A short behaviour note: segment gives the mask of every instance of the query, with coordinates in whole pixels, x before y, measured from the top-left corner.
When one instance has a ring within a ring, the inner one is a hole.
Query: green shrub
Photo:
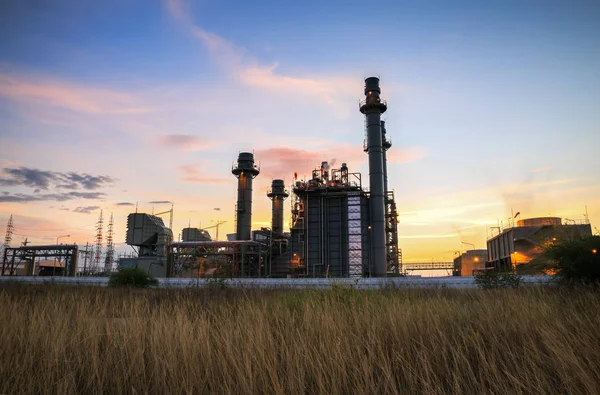
[[[588,236],[564,241],[553,245],[545,251],[545,255],[554,262],[554,268],[560,282],[567,284],[577,284],[600,285],[600,236]]]
[[[127,268],[125,269],[121,269],[117,272],[110,275],[109,282],[109,286],[117,287],[122,286],[131,286],[141,288],[155,287],[159,285],[159,282],[157,278],[140,268]]]
[[[522,281],[521,277],[514,272],[500,272],[496,270],[487,270],[482,272],[475,274],[475,282],[479,288],[487,289],[506,288],[516,288],[521,287]]]

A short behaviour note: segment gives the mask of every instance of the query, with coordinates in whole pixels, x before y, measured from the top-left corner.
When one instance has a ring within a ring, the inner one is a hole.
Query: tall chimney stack
[[[237,217],[236,240],[251,240],[251,227],[252,205],[252,188],[253,180],[260,172],[259,167],[255,165],[253,153],[245,152],[239,153],[237,164],[232,167],[232,172],[238,179]]]
[[[384,174],[384,154],[381,119],[381,114],[387,110],[386,102],[380,99],[379,79],[375,77],[365,78],[364,100],[360,104],[360,112],[366,115],[367,141],[367,149],[369,161],[370,214],[371,228],[371,264],[372,270],[371,275],[382,277],[387,275],[386,237],[385,228],[385,197]]]
[[[275,179],[272,181],[271,190],[267,195],[272,201],[272,223],[271,228],[273,233],[277,235],[283,234],[283,225],[284,209],[283,202],[289,195],[285,189],[284,180],[279,179]]]

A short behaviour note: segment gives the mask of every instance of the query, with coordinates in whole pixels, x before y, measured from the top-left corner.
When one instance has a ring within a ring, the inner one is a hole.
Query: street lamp
[[[474,248],[472,249],[475,249],[475,245],[471,243],[461,241],[461,244],[465,244],[470,245]]]
[[[56,240],[56,244],[58,245],[60,237],[61,238],[71,237],[69,236],[71,235],[65,235],[61,236],[58,236]],[[55,275],[56,260],[53,264],[53,278]],[[57,259],[60,264],[60,256],[58,256]]]
[[[71,237],[69,236],[71,235],[65,235],[61,236],[58,236],[56,242],[57,246],[58,245],[60,237],[61,238]]]

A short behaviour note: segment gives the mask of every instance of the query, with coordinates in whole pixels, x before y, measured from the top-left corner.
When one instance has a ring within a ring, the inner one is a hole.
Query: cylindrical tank
[[[284,208],[284,201],[289,195],[285,189],[285,185],[284,180],[278,179],[273,179],[271,187],[271,191],[267,195],[272,201],[272,230],[274,234],[279,235],[283,234]]]
[[[239,153],[237,164],[232,168],[232,172],[238,179],[237,218],[237,223],[236,234],[237,240],[251,240],[251,227],[252,205],[252,189],[253,179],[261,172],[255,164],[253,153],[245,152]]]
[[[360,110],[366,117],[367,139],[367,150],[369,158],[370,216],[371,222],[371,265],[372,269],[371,276],[385,276],[387,272],[386,238],[385,229],[385,204],[384,169],[384,154],[381,124],[381,114],[385,112],[387,108],[386,103],[380,100],[379,79],[375,77],[365,78],[365,100],[361,102]]]
[[[517,226],[520,227],[525,226],[529,226],[536,227],[549,225],[550,226],[561,226],[561,217],[538,217],[536,218],[532,218],[520,220],[517,222]]]

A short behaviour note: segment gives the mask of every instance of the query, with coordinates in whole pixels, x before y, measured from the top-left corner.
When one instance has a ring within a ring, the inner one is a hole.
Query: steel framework
[[[64,271],[62,266],[58,272],[61,275],[75,276],[77,267],[78,257],[78,245],[64,245],[33,246],[25,246],[14,248],[5,248],[3,255],[1,276],[14,276],[18,267],[22,264],[25,270],[25,275],[35,275],[36,258],[57,258],[60,262],[60,258],[64,258]],[[56,269],[54,269],[52,275],[56,274]]]

